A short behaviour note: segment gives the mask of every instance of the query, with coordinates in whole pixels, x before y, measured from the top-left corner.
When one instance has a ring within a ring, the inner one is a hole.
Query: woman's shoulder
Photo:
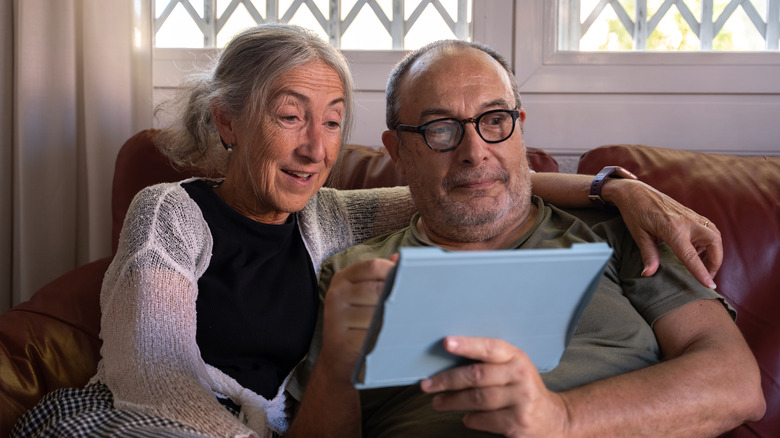
[[[145,249],[159,250],[171,254],[179,254],[189,260],[200,260],[205,253],[210,253],[212,242],[209,228],[198,206],[181,185],[192,180],[185,180],[180,182],[156,184],[142,189],[135,197],[127,213],[120,236],[118,253],[135,254]]]
[[[188,197],[186,191],[182,185],[183,184],[196,180],[196,178],[191,178],[182,181],[158,183],[144,188],[139,191],[134,198],[134,201],[139,200],[143,202],[159,202],[167,197],[168,198],[176,198],[182,196]]]
[[[196,203],[188,194],[182,185],[195,179],[189,179],[180,182],[162,183],[146,187],[137,193],[132,202],[126,216],[124,228],[136,229],[141,228],[156,229],[161,227],[176,229],[183,231],[194,227],[200,229],[206,226],[199,208]]]
[[[158,214],[173,210],[177,210],[183,208],[197,208],[197,204],[190,197],[182,185],[196,179],[188,179],[184,181],[160,183],[145,187],[136,194],[131,203],[129,212],[139,209],[145,210],[150,208]]]

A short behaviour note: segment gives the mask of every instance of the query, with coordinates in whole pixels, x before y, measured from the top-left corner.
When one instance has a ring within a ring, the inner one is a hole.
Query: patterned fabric
[[[172,420],[125,410],[113,409],[113,395],[105,385],[98,383],[82,388],[64,388],[50,393],[33,409],[27,412],[17,423],[11,434],[11,438],[52,437],[148,437],[179,438],[204,436],[194,429]]]

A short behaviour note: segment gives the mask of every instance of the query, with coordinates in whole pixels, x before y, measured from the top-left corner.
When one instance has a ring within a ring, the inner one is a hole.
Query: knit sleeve
[[[689,272],[667,244],[658,245],[659,259],[659,267],[654,275],[648,277],[640,275],[644,267],[639,249],[630,234],[622,218],[618,217],[593,225],[593,231],[606,240],[615,252],[615,256],[605,270],[605,275],[612,277],[620,286],[622,293],[630,302],[633,307],[644,319],[652,327],[659,318],[683,306],[699,299],[718,299],[734,319],[737,313],[719,293],[700,284]]]
[[[112,390],[115,407],[164,417],[182,422],[214,437],[257,436],[220,404],[211,390],[212,384],[196,343],[196,316],[197,280],[206,268],[210,260],[212,243],[210,231],[197,206],[178,184],[164,184],[145,189],[132,202],[122,230],[118,252],[105,277],[101,297],[101,335],[103,342],[98,378]]]
[[[320,263],[335,253],[373,237],[394,231],[407,226],[416,210],[407,187],[394,187],[358,190],[339,190],[323,188],[309,202],[300,215],[301,229],[308,247],[315,268],[319,273]]]

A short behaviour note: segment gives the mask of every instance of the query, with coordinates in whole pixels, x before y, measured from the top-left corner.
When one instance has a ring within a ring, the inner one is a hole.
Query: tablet
[[[550,371],[556,367],[601,277],[612,252],[607,243],[584,243],[561,249],[533,249],[453,252],[431,247],[400,248],[400,260],[389,276],[374,315],[352,378],[355,387],[361,389],[414,384],[443,370],[468,363],[466,359],[447,353],[443,347],[443,337],[450,335],[476,336],[500,338],[524,350],[540,372]]]

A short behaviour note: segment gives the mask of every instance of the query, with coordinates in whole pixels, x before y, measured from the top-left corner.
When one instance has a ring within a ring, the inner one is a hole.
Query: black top
[[[298,229],[296,214],[291,214],[286,224],[274,225],[259,223],[236,212],[219,198],[206,181],[198,180],[182,185],[199,207],[210,229],[213,240],[213,252],[209,266],[198,282],[197,315],[197,343],[204,361],[237,380],[242,385],[269,399],[275,396],[281,383],[308,350],[317,316],[318,304],[316,277],[308,254]]]

